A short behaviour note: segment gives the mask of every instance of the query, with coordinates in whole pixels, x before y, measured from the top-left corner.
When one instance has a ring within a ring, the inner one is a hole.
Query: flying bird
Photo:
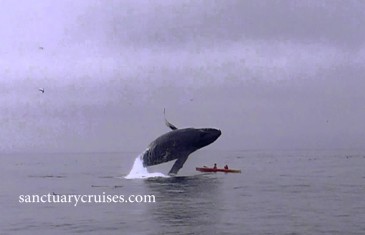
[[[39,88],[38,90],[43,93],[45,92],[44,88]]]

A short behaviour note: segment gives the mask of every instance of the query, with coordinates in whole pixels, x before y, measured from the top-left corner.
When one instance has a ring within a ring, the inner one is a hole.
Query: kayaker
[[[228,165],[225,165],[224,168],[226,170],[228,170]]]
[[[213,169],[217,169],[217,164],[215,162]]]

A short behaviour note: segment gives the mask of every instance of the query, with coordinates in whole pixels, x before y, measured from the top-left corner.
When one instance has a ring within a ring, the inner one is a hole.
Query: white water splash
[[[143,166],[143,163],[142,158],[143,154],[142,152],[135,160],[133,166],[129,174],[123,178],[128,179],[141,179],[157,177],[170,177],[164,174],[159,172],[149,173],[146,167]]]

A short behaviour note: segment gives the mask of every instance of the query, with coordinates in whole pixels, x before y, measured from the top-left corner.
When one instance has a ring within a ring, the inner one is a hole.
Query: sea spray
[[[140,179],[156,177],[169,177],[159,172],[149,173],[146,167],[143,166],[143,161],[142,159],[143,153],[139,155],[138,155],[134,162],[133,166],[130,172],[126,177],[125,175],[125,179]]]

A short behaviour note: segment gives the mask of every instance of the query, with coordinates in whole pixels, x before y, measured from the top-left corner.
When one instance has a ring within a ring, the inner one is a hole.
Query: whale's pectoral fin
[[[173,166],[168,174],[171,175],[176,175],[178,172],[183,166],[187,159],[189,155],[187,153],[187,155],[180,157],[177,159]]]

